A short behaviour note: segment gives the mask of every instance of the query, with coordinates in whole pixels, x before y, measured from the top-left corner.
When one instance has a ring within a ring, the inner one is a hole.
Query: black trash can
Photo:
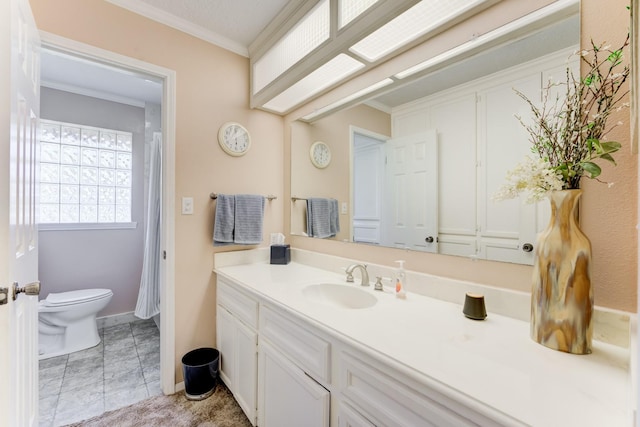
[[[217,381],[219,361],[219,350],[212,348],[200,348],[191,351],[184,355],[182,359],[185,390],[186,398],[190,400],[202,400],[207,398],[214,392]]]

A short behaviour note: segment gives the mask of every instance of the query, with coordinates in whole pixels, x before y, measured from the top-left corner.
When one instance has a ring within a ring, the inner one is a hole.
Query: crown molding
[[[105,0],[108,2],[122,8],[178,30],[237,54],[249,58],[249,53],[247,47],[228,38],[218,33],[209,30],[150,5],[140,0]]]

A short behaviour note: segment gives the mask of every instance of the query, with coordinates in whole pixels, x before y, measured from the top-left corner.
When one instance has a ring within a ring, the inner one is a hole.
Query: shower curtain
[[[162,163],[161,156],[161,133],[154,133],[149,150],[149,171],[148,200],[143,267],[138,298],[134,314],[139,318],[148,319],[160,313],[160,243],[161,197],[161,167]]]

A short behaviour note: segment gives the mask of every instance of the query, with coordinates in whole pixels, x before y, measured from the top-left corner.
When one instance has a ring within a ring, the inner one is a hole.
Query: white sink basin
[[[307,285],[302,292],[305,297],[312,301],[341,308],[354,309],[360,309],[372,307],[377,303],[377,298],[370,293],[353,285],[344,285],[329,283]]]

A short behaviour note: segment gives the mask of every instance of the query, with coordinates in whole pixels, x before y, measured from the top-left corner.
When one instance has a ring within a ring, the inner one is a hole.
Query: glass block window
[[[41,119],[40,154],[40,223],[131,223],[132,163],[132,134],[128,132],[90,127]]]

